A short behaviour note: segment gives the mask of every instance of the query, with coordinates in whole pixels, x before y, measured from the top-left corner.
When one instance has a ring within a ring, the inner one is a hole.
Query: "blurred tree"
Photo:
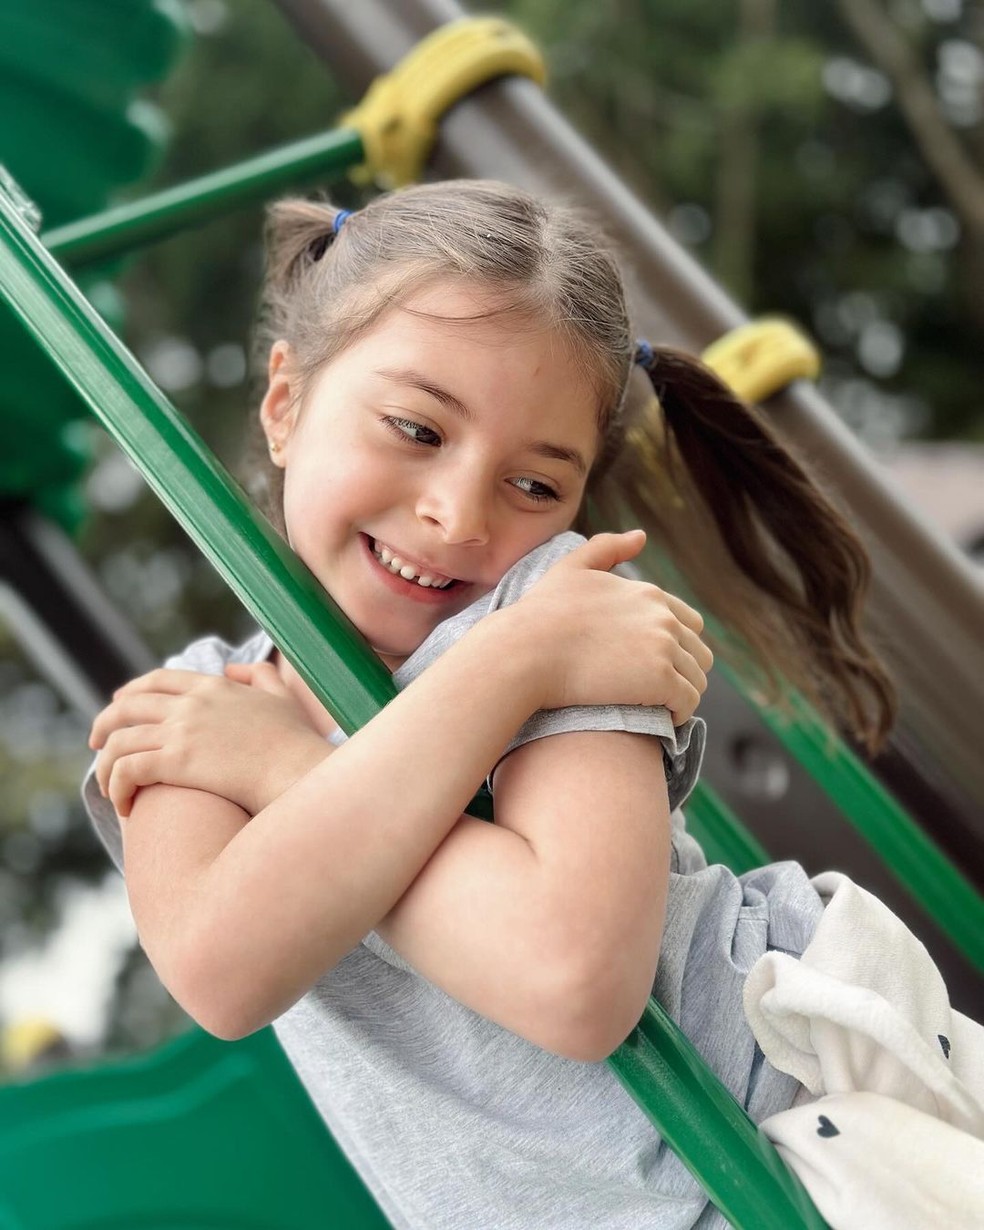
[[[549,92],[560,107],[749,312],[785,311],[813,330],[827,357],[826,391],[845,418],[876,448],[906,436],[984,439],[984,412],[980,400],[984,305],[975,232],[982,205],[984,54],[984,12],[978,0],[870,0],[818,6],[806,0],[708,0],[696,5],[686,0],[500,0],[491,7],[518,20],[545,51],[550,69]]]

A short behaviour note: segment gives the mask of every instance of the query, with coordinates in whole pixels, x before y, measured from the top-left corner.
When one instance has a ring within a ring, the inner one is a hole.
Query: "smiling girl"
[[[604,1063],[656,994],[756,1121],[791,1104],[800,1086],[762,1060],[741,1012],[743,974],[770,947],[801,954],[823,911],[819,897],[797,864],[776,864],[740,878],[705,863],[678,810],[698,775],[706,730],[694,713],[712,663],[698,612],[658,587],[611,572],[643,549],[644,533],[582,535],[588,498],[623,497],[694,572],[698,591],[745,639],[739,666],[764,691],[782,674],[872,747],[891,725],[891,688],[857,629],[867,564],[856,538],[762,423],[694,359],[633,344],[618,267],[587,220],[500,183],[453,181],[382,195],[352,217],[316,202],[284,201],[270,210],[270,257],[259,341],[267,379],[260,409],[266,510],[287,541],[394,674],[398,697],[349,740],[262,631],[235,648],[210,636],[119,691],[92,727],[97,757],[84,789],[92,820],[125,879],[141,942],[162,981],[191,1016],[220,1038],[238,1039],[270,1023],[313,1100],[396,1228],[707,1227],[725,1224]],[[660,401],[633,411],[626,395],[634,356],[644,363]],[[483,778],[495,793],[493,825],[463,813]]]

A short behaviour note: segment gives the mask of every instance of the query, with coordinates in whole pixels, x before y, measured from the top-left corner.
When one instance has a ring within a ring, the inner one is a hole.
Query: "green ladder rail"
[[[305,568],[263,518],[252,509],[236,485],[42,245],[24,218],[25,206],[0,189],[0,289],[15,312],[219,572],[349,734],[367,721],[395,694],[391,677]],[[651,1001],[640,1025],[608,1061],[616,1075],[722,1212],[740,1230],[820,1230],[825,1226],[798,1179],[785,1168],[774,1149],[705,1064],[693,1046]]]

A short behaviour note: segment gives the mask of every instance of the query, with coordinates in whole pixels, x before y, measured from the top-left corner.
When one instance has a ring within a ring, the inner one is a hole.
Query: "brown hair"
[[[479,280],[502,293],[495,312],[537,321],[567,338],[572,358],[597,389],[601,446],[577,528],[587,533],[630,512],[691,586],[695,602],[723,624],[708,623],[707,639],[766,703],[781,704],[787,684],[800,691],[824,718],[877,752],[895,717],[895,693],[886,672],[864,640],[860,618],[869,580],[869,561],[860,540],[815,481],[777,440],[759,411],[741,402],[699,359],[668,348],[653,347],[646,364],[652,387],[642,397],[628,397],[635,350],[618,263],[592,220],[568,205],[548,204],[518,189],[491,180],[453,180],[381,194],[349,218],[335,236],[335,206],[310,200],[277,201],[268,211],[266,276],[254,346],[255,373],[262,377],[273,340],[288,340],[302,399],[313,374],[371,327],[382,312],[430,280],[457,278]],[[282,471],[271,465],[257,430],[253,491],[282,532]]]

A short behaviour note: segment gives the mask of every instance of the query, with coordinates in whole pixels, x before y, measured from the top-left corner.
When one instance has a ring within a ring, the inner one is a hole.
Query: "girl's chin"
[[[372,646],[373,651],[391,673],[393,673],[401,667],[411,654],[392,654],[385,650]]]
[[[381,630],[378,625],[374,628],[360,626],[358,621],[354,621],[375,655],[384,663],[391,672],[403,664],[423,643],[431,633],[433,627],[422,628],[418,631],[407,629],[407,636],[398,640],[392,636],[393,628]]]

